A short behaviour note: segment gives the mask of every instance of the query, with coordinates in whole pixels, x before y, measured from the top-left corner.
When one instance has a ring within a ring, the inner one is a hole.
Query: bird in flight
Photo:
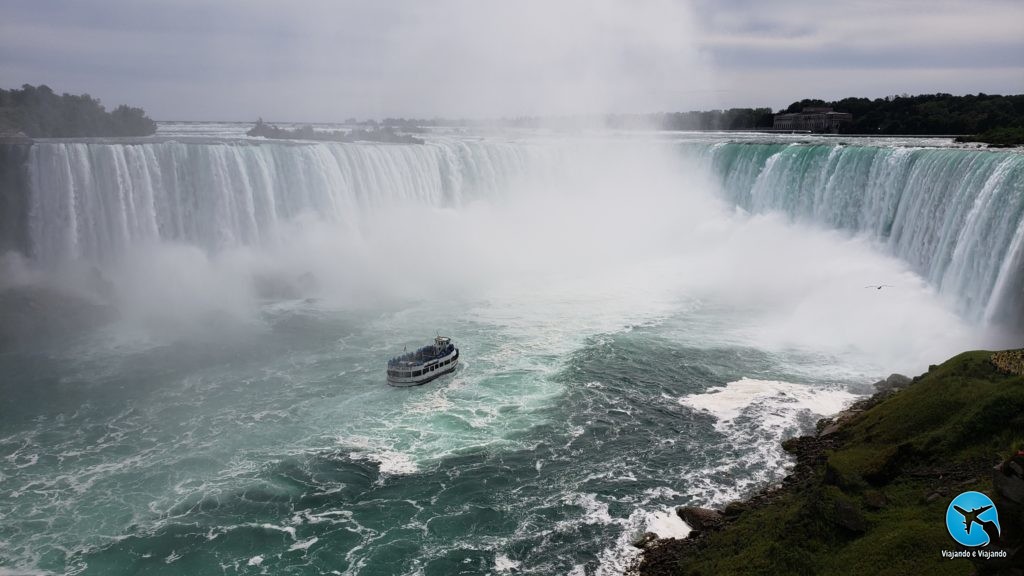
[[[865,288],[873,288],[879,290],[886,287],[894,287],[890,285],[879,284],[881,285],[873,285],[865,286]]]

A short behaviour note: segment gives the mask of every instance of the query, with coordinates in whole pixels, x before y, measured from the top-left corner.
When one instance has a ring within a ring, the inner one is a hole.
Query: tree
[[[26,84],[19,89],[0,90],[0,127],[5,126],[19,130],[31,137],[145,136],[156,132],[156,123],[147,117],[142,109],[121,105],[109,114],[99,100],[86,94],[78,95],[65,94],[58,96],[46,84],[36,87]]]

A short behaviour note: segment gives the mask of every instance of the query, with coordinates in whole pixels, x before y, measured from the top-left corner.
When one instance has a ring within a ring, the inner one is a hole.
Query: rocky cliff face
[[[990,361],[999,369],[1010,374],[1024,375],[1024,350],[1008,350],[994,353]]]
[[[1024,450],[1021,451],[995,468],[992,473],[993,501],[998,511],[1001,528],[999,541],[988,548],[1004,550],[1007,554],[1006,558],[979,559],[974,561],[977,576],[1021,576],[1024,572]]]

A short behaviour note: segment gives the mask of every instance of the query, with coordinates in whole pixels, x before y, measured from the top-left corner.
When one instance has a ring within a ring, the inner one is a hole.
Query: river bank
[[[789,439],[783,446],[797,458],[794,470],[780,483],[719,511],[682,507],[678,512],[694,529],[686,540],[646,540],[638,573],[643,576],[715,574],[1020,574],[1024,566],[1022,547],[1024,514],[1024,380],[1015,361],[1022,351],[963,353],[905,383],[893,378],[878,384],[879,392],[832,418],[819,422],[817,435]],[[987,545],[986,550],[1006,550],[1006,558],[950,558],[942,553],[969,550],[956,544],[947,531],[943,518],[952,498],[970,489],[993,497],[1002,527],[1001,543]]]

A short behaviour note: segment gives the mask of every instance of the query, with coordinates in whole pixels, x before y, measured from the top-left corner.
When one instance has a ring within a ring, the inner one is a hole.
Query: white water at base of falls
[[[289,223],[307,217],[335,225],[357,238],[369,215],[408,206],[458,209],[474,202],[499,197],[565,173],[588,168],[579,149],[602,145],[568,138],[431,138],[426,145],[347,144],[216,140],[195,142],[170,140],[140,143],[86,142],[44,142],[33,145],[29,159],[31,189],[28,207],[29,253],[41,263],[81,260],[100,264],[116,260],[133,246],[170,241],[212,251],[239,246],[267,247],[279,243]],[[798,220],[868,235],[920,273],[968,318],[989,323],[1021,314],[1024,294],[1024,153],[882,145],[869,145],[726,142],[673,143],[681,160],[696,161],[720,183],[724,197],[750,212],[780,211]],[[615,155],[653,144],[626,140],[605,144],[600,158],[614,163]]]

